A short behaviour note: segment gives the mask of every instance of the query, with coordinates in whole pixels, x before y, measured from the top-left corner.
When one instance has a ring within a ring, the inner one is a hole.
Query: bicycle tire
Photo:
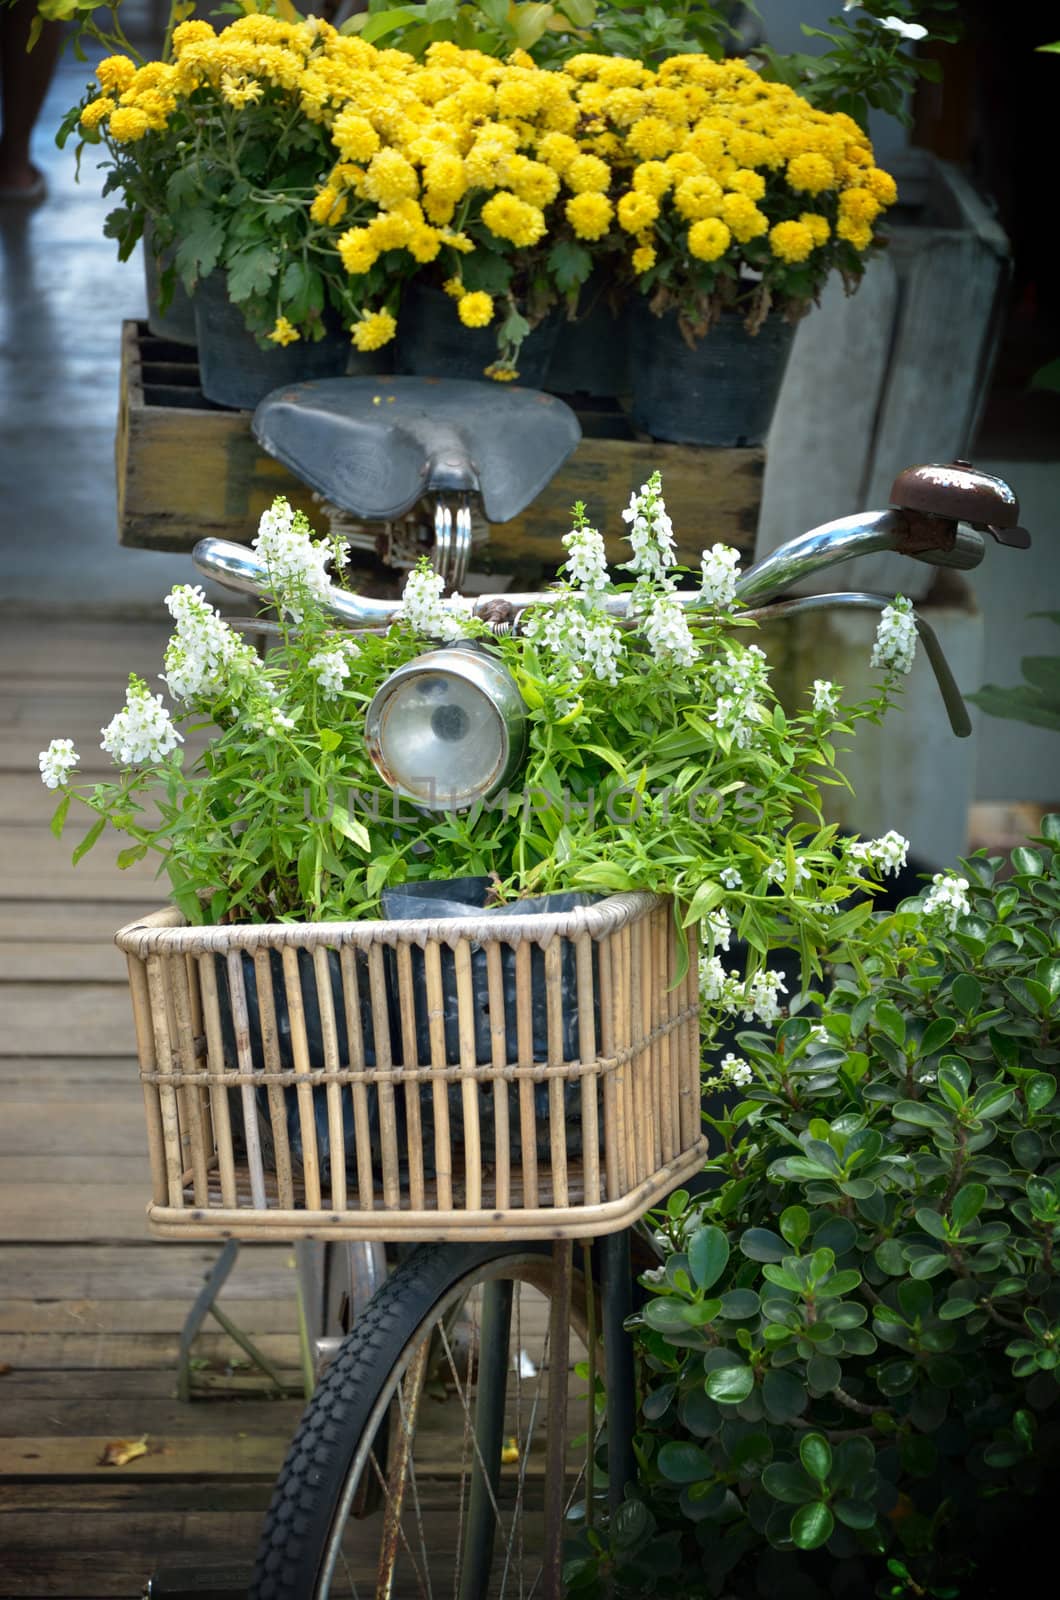
[[[552,1248],[546,1243],[509,1244],[421,1245],[381,1287],[344,1342],[306,1410],[290,1446],[264,1522],[249,1600],[310,1600],[337,1593],[376,1595],[374,1581],[343,1576],[334,1589],[326,1567],[330,1551],[341,1546],[350,1522],[350,1502],[371,1462],[378,1478],[375,1452],[381,1427],[387,1426],[406,1371],[451,1305],[464,1302],[480,1284],[511,1280],[548,1293]],[[405,1600],[406,1594],[439,1593],[429,1581],[420,1588],[394,1588],[392,1600]],[[584,1286],[576,1287],[572,1324],[579,1333],[585,1327],[576,1307],[584,1304]]]

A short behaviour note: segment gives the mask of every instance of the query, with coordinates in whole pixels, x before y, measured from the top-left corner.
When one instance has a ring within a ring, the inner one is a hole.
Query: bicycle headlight
[[[366,736],[370,758],[384,780],[398,793],[430,809],[463,809],[502,790],[522,764],[526,739],[526,709],[514,680],[497,658],[472,647],[459,645],[431,651],[400,668],[379,688],[366,713]]]

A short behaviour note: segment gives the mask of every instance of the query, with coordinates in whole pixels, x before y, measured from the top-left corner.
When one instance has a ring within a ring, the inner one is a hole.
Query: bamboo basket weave
[[[677,943],[671,902],[653,895],[629,892],[568,913],[447,920],[190,927],[171,909],[122,928],[115,940],[127,954],[152,1170],[151,1231],[162,1237],[451,1239],[592,1236],[625,1227],[701,1166],[707,1152],[701,1122],[698,1001],[694,942],[685,976],[676,984]],[[455,991],[457,1056],[444,1027],[443,969]],[[486,1010],[488,1061],[476,1041],[476,1008]],[[564,1059],[564,1035],[577,1041],[576,1059]]]

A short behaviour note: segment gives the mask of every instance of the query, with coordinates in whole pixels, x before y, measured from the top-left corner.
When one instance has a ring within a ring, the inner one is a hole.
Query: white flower
[[[752,1069],[745,1059],[737,1057],[731,1052],[725,1055],[720,1066],[720,1074],[734,1087],[744,1087],[750,1084],[753,1079]]]
[[[298,622],[302,620],[307,599],[323,602],[331,585],[326,568],[331,561],[344,561],[349,553],[349,545],[341,540],[314,540],[308,523],[302,513],[295,513],[283,497],[278,497],[271,508],[262,514],[253,547],[266,566],[270,589],[281,609]]]
[[[598,530],[583,524],[572,529],[563,539],[563,544],[568,553],[568,560],[560,570],[568,575],[568,581],[573,587],[582,589],[590,600],[605,590],[610,581],[604,542]]]
[[[911,601],[899,595],[892,604],[883,609],[871,657],[871,666],[881,666],[894,673],[908,674],[914,662],[917,638],[916,624]]]
[[[787,864],[785,860],[780,858],[776,858],[768,864],[766,871],[767,876],[771,881],[780,885],[786,881],[787,873]],[[796,891],[812,878],[811,870],[797,856],[795,859],[793,889]]]
[[[330,699],[335,697],[342,691],[344,682],[350,671],[349,650],[341,645],[326,651],[319,651],[310,658],[307,664],[310,671],[316,675],[321,690],[325,698]]]
[[[687,667],[694,665],[697,657],[697,649],[681,604],[669,595],[657,597],[642,621],[642,630],[657,662],[672,661],[679,665]]]
[[[834,714],[839,710],[838,701],[839,691],[838,687],[828,680],[815,679],[813,685],[813,712],[820,713]]]
[[[856,864],[876,867],[877,871],[885,875],[891,874],[895,875],[906,865],[909,841],[894,830],[890,830],[886,835],[874,840],[852,843],[847,846],[847,857]]]
[[[562,597],[554,602],[533,609],[525,622],[524,635],[534,644],[557,659],[549,678],[554,683],[577,679],[588,673],[602,681],[616,686],[618,682],[618,665],[625,649],[620,631],[602,611],[587,609],[581,602],[569,597]]]
[[[718,610],[730,610],[735,600],[735,588],[739,570],[739,551],[720,542],[714,544],[710,551],[703,550],[701,557],[702,579],[702,594],[708,605]]]
[[[816,1024],[811,1027],[808,1037],[808,1041],[813,1044],[829,1045],[831,1041],[829,1033],[823,1025]]]
[[[764,652],[757,646],[740,647],[727,645],[719,658],[709,664],[707,669],[712,685],[718,697],[710,720],[722,731],[728,734],[737,748],[747,748],[751,742],[754,724],[760,719],[762,708],[757,696],[768,687],[768,668]]]
[[[924,916],[939,916],[948,930],[953,931],[960,916],[970,914],[972,907],[967,895],[969,884],[967,879],[942,872],[934,874],[931,887],[923,898],[922,907]]]
[[[674,586],[668,570],[676,564],[676,545],[673,535],[673,527],[661,494],[661,475],[656,471],[642,487],[639,494],[632,494],[629,506],[621,515],[630,527],[629,538],[633,552],[630,561],[623,564],[624,568],[643,578],[670,588]]]
[[[472,618],[472,601],[463,599],[457,592],[450,596],[447,604],[443,602],[445,583],[441,575],[425,566],[419,566],[410,573],[402,595],[402,616],[414,630],[431,638],[447,642],[453,642],[467,636]]]
[[[39,765],[42,781],[47,788],[54,789],[64,786],[79,763],[79,757],[71,739],[52,739],[46,750],[39,752]]]
[[[176,624],[176,630],[166,646],[162,678],[174,699],[186,702],[211,697],[236,687],[234,680],[256,673],[259,665],[256,653],[220,616],[214,607],[208,603],[200,586],[180,585],[171,590],[164,602]]]
[[[728,915],[722,907],[717,910],[708,913],[705,919],[705,923],[708,928],[713,948],[728,951],[732,935],[732,928]]]
[[[699,980],[700,998],[704,1004],[721,1006],[723,1010],[730,1011],[738,1009],[743,1000],[743,985],[736,970],[726,973],[719,956],[714,955],[701,955],[699,959]]]
[[[917,41],[927,37],[928,29],[921,24],[908,22],[896,16],[889,16],[874,19],[880,26],[903,37],[908,40]]]
[[[780,1015],[779,995],[787,993],[786,979],[778,972],[764,969],[755,974],[747,983],[744,998],[743,1020],[749,1021],[757,1019],[769,1027]]]
[[[161,695],[151,695],[145,682],[132,674],[130,679],[125,706],[102,731],[101,747],[119,766],[136,766],[159,761],[172,752],[184,738],[173,725],[170,714],[163,704]]]
[[[923,1071],[918,1074],[917,1081],[920,1084],[929,1085],[934,1084],[937,1080],[937,1074],[933,1071]]]
[[[722,869],[719,874],[719,880],[725,887],[731,890],[742,886],[742,876],[738,869],[730,866]]]

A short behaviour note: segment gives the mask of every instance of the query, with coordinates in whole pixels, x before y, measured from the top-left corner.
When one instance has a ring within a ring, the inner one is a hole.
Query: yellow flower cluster
[[[405,276],[438,260],[438,281],[453,280],[457,257],[484,247],[504,255],[535,251],[539,279],[556,240],[580,240],[633,278],[665,266],[694,285],[706,265],[726,259],[777,272],[808,263],[812,292],[839,258],[873,243],[876,218],[896,198],[893,180],[876,166],[866,136],[850,118],[816,110],[786,85],[766,82],[742,61],[716,62],[700,55],[673,57],[654,70],[636,61],[586,54],[553,71],[539,68],[521,51],[502,61],[446,43],[433,44],[422,63],[397,50],[377,49],[316,19],[296,23],[254,13],[217,32],[205,21],[182,22],[173,32],[173,61],[136,68],[122,57],[109,57],[96,68],[102,95],[83,108],[82,123],[121,146],[165,128],[178,109],[194,123],[200,106],[228,107],[233,115],[300,116],[316,128],[333,165],[307,203],[310,220],[351,278],[367,275],[387,252],[406,252]],[[384,342],[393,316],[387,310],[356,323],[354,339],[363,350]],[[489,295],[462,293],[458,313],[466,327],[484,326],[494,315]]]

